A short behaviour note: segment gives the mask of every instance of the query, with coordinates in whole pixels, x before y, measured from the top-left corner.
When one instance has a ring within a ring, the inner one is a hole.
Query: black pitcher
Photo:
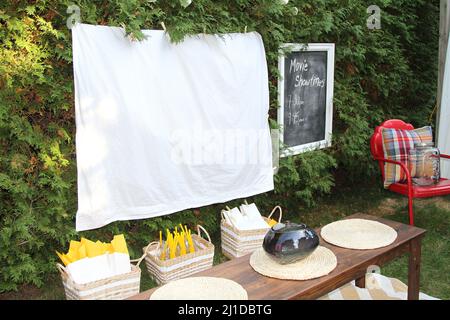
[[[315,231],[304,224],[298,224],[287,221],[286,223],[279,223],[273,226],[267,233],[263,242],[263,247],[265,251],[272,259],[281,264],[287,264],[295,262],[305,258],[311,254],[319,245],[319,238]]]

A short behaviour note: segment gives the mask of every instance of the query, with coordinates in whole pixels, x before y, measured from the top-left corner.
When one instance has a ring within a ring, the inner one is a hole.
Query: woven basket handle
[[[156,244],[158,245],[156,249],[159,249],[159,243],[158,241],[154,241],[152,242],[151,242],[145,247],[143,255],[140,258],[129,261],[132,262],[136,262],[136,267],[139,267],[140,263],[144,260],[150,248]]]
[[[271,212],[268,217],[268,219],[270,219],[275,211],[278,209],[279,211],[279,217],[278,222],[280,223],[282,219],[282,208],[279,206],[275,206]]]
[[[61,264],[60,263],[56,263],[56,266],[59,271],[62,275],[66,275],[68,274],[66,268]]]
[[[197,230],[198,236],[202,237],[201,236],[200,230],[201,231],[203,231],[206,235],[208,239],[209,242],[212,243],[209,233],[207,232],[205,228],[200,225],[197,225]]]

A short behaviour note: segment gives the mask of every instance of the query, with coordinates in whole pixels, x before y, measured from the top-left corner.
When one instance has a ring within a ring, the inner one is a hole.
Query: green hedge
[[[19,284],[28,283],[42,285],[48,274],[54,273],[55,249],[65,249],[69,240],[81,236],[74,231],[75,214],[77,209],[73,80],[71,60],[71,35],[66,26],[68,4],[76,3],[80,8],[82,21],[86,23],[125,26],[128,33],[139,39],[139,29],[161,29],[160,22],[164,22],[173,41],[181,41],[187,34],[243,32],[245,27],[250,31],[258,31],[264,40],[270,72],[271,116],[275,119],[277,100],[277,48],[283,42],[336,42],[336,58],[333,147],[324,151],[311,152],[282,161],[274,192],[252,198],[261,208],[268,209],[276,203],[295,210],[302,205],[313,205],[321,194],[329,193],[335,182],[336,173],[342,172],[346,181],[365,179],[376,172],[370,157],[368,142],[373,126],[385,119],[394,117],[408,120],[415,125],[428,124],[435,102],[438,38],[439,0],[372,0],[382,8],[382,29],[371,31],[366,26],[368,1],[358,0],[291,0],[286,6],[277,0],[194,0],[190,6],[183,8],[178,0],[167,1],[129,0],[94,1],[34,1],[6,0],[0,4],[0,271],[0,291],[15,290]],[[110,240],[112,234],[124,232],[136,257],[140,246],[156,235],[156,231],[181,222],[193,225],[200,221],[217,237],[220,205],[205,207],[198,216],[189,210],[166,217],[115,223],[101,229],[82,234],[103,240]]]

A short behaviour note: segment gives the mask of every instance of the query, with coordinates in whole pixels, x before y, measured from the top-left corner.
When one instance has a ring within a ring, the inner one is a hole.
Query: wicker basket
[[[164,284],[170,281],[187,277],[195,273],[211,268],[213,264],[214,252],[214,246],[208,233],[202,226],[198,225],[197,230],[198,234],[193,234],[192,238],[196,251],[193,253],[189,253],[185,255],[176,257],[172,259],[162,260],[160,258],[159,242],[153,242],[143,249],[144,250],[145,260],[148,271],[158,284]],[[208,239],[208,241],[201,237],[200,230],[204,232]]]
[[[140,289],[140,282],[141,270],[138,266],[144,258],[144,255],[139,259],[130,261],[133,262],[137,262],[136,265],[131,264],[131,272],[84,284],[79,284],[75,283],[67,272],[66,268],[59,263],[56,264],[60,272],[67,300],[122,300],[139,293]]]
[[[221,231],[221,241],[222,253],[230,259],[237,258],[253,252],[260,247],[268,230],[267,228],[251,230],[240,230],[226,222],[222,210]],[[278,209],[279,211],[279,217],[278,222],[281,222],[282,216],[282,210],[280,206],[276,206],[269,215],[268,217],[262,217],[268,224],[274,212]]]

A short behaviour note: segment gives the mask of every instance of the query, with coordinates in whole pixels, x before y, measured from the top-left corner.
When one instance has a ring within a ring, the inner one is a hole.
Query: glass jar
[[[440,152],[438,148],[436,148],[432,142],[421,142],[419,143],[415,143],[414,148],[409,150],[408,157],[408,162],[412,180],[415,185],[425,186],[435,184],[440,181]]]

